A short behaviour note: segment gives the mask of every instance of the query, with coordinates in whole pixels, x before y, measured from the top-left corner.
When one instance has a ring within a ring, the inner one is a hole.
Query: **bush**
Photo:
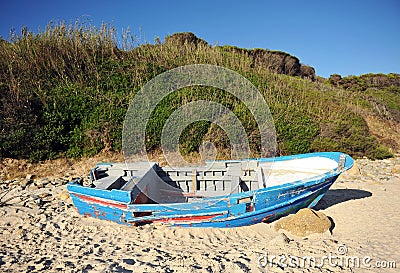
[[[122,150],[121,137],[124,118],[130,102],[143,85],[155,76],[170,69],[186,64],[205,63],[224,66],[240,73],[250,80],[261,91],[270,107],[276,126],[279,154],[288,154],[327,150],[341,150],[356,156],[366,155],[376,159],[390,156],[389,151],[372,136],[362,118],[354,109],[362,106],[357,101],[366,101],[365,107],[373,105],[372,101],[384,106],[395,118],[400,111],[396,103],[399,99],[398,87],[387,86],[379,92],[372,92],[371,86],[398,82],[399,76],[394,74],[385,78],[381,76],[349,77],[340,80],[339,85],[353,90],[361,90],[370,97],[344,93],[325,84],[274,73],[286,73],[298,76],[302,73],[312,78],[314,71],[311,67],[301,66],[298,59],[286,53],[258,49],[250,50],[228,46],[212,47],[191,33],[182,33],[169,36],[164,44],[134,46],[124,45],[125,50],[118,49],[114,28],[105,24],[98,28],[80,23],[70,24],[49,24],[45,31],[35,34],[25,29],[22,36],[13,35],[11,42],[0,41],[0,157],[29,158],[32,162],[60,156],[77,157],[93,155],[103,150]],[[174,110],[188,102],[201,99],[220,103],[234,112],[242,123],[249,138],[253,154],[258,155],[260,147],[260,137],[254,118],[244,104],[227,92],[208,87],[194,87],[176,91],[162,100],[152,115],[146,130],[146,145],[149,152],[160,151],[161,128]],[[220,155],[229,155],[230,143],[221,128],[208,122],[201,121],[193,123],[184,130],[180,138],[180,147],[183,154],[197,153],[199,145],[203,140],[211,140],[220,151]]]

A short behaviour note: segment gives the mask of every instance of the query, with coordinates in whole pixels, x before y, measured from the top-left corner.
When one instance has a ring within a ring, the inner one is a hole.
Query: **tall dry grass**
[[[231,69],[245,76],[260,90],[268,104],[274,118],[277,132],[279,155],[324,150],[341,150],[357,156],[367,155],[376,159],[390,155],[369,132],[366,123],[353,107],[359,102],[351,93],[321,81],[314,82],[296,77],[272,73],[262,62],[254,62],[254,58],[244,51],[185,41],[172,41],[161,43],[136,45],[135,37],[125,32],[120,43],[114,28],[110,25],[104,24],[98,27],[78,21],[70,24],[63,22],[50,23],[43,32],[33,33],[24,28],[20,35],[14,34],[10,42],[0,41],[0,117],[0,157],[28,158],[35,161],[62,156],[73,157],[90,156],[105,150],[121,151],[121,133],[124,116],[130,102],[140,88],[156,75],[176,67],[189,64],[213,64]],[[257,150],[259,139],[253,118],[240,101],[225,92],[205,87],[196,87],[181,90],[164,99],[153,116],[153,123],[148,126],[148,149],[154,152],[160,148],[160,124],[164,123],[167,116],[184,103],[200,99],[221,102],[238,115],[252,141],[252,147]],[[204,124],[194,124],[195,131],[201,132],[201,136],[193,136],[186,131],[180,140],[186,154],[197,153],[197,142],[208,136],[220,140],[221,154],[228,154],[229,145],[222,131],[214,132],[215,128],[208,123],[208,130],[204,130]]]

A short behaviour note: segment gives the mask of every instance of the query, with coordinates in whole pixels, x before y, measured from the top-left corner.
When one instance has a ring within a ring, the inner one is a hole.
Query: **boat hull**
[[[130,204],[127,198],[118,191],[97,191],[81,186],[76,183],[69,183],[68,188],[73,202],[79,213],[83,215],[116,222],[120,224],[133,226],[149,223],[160,223],[171,226],[190,227],[236,227],[255,224],[263,221],[270,222],[289,214],[295,213],[302,208],[315,206],[341,173],[352,166],[353,160],[347,155],[346,162],[341,170],[336,170],[306,181],[301,180],[256,190],[209,198],[205,198],[186,203],[154,204]],[[317,153],[321,155],[339,160],[340,153]],[[276,159],[279,161],[294,158],[289,156]],[[307,155],[297,155],[298,158]]]

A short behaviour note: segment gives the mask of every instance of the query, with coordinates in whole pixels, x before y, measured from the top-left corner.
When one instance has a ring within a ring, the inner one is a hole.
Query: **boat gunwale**
[[[240,198],[253,196],[257,193],[272,191],[279,189],[285,189],[302,185],[306,187],[313,184],[317,184],[332,177],[339,175],[353,166],[354,160],[346,154],[340,152],[320,152],[316,153],[285,156],[280,157],[277,161],[281,161],[322,156],[331,159],[339,163],[334,156],[339,156],[343,154],[346,156],[345,166],[339,170],[339,166],[331,170],[324,173],[302,179],[258,189],[237,193],[233,193],[226,195],[213,196],[194,199],[190,202],[163,203],[151,204],[132,204],[132,199],[130,202],[113,199],[116,196],[111,193],[124,193],[129,194],[132,192],[118,189],[111,189],[111,190],[92,188],[78,184],[79,178],[74,181],[67,184],[68,191],[75,193],[82,194],[87,196],[109,200],[130,206],[170,206],[176,204],[189,204],[193,205],[222,199],[240,199]],[[258,162],[266,162],[271,161],[275,158],[258,158]],[[102,193],[106,196],[108,192],[111,197],[94,195],[90,194],[96,192]],[[109,164],[107,163],[101,163],[102,165]],[[83,191],[77,190],[75,189],[82,189]],[[86,192],[88,189],[91,193]],[[225,161],[229,163],[229,160]]]

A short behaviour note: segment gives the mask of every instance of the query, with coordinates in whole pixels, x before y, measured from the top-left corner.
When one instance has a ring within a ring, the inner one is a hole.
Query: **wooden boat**
[[[154,222],[158,222],[173,226],[192,227],[234,227],[254,224],[263,221],[269,222],[286,215],[296,212],[302,208],[315,206],[341,173],[352,167],[353,159],[348,155],[337,152],[322,152],[272,158],[266,158],[239,160],[217,161],[198,168],[182,168],[160,167],[157,163],[151,162],[123,163],[99,163],[90,173],[92,183],[91,187],[80,185],[78,180],[71,182],[67,186],[74,204],[80,214],[128,225],[136,225]]]

